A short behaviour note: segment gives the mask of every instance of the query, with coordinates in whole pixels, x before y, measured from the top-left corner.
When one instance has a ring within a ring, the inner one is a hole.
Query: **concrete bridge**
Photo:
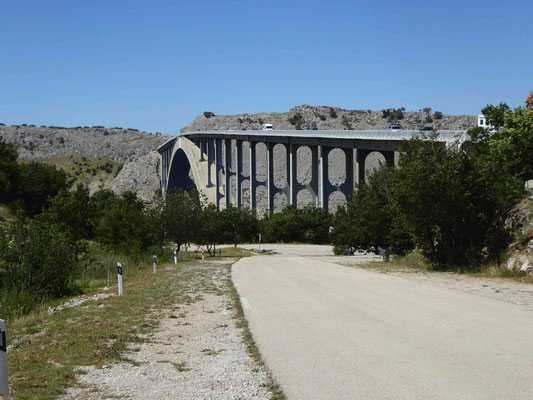
[[[306,190],[310,192],[314,206],[329,209],[330,197],[334,192],[341,192],[346,199],[350,199],[356,183],[365,181],[365,164],[369,155],[374,152],[380,153],[386,164],[395,165],[395,153],[400,150],[403,141],[419,135],[419,131],[404,130],[396,131],[365,131],[361,130],[329,131],[312,130],[276,131],[222,131],[204,131],[186,132],[168,141],[158,148],[161,158],[161,186],[163,194],[174,188],[196,188],[206,196],[208,201],[215,203],[218,208],[243,205],[243,182],[248,181],[249,191],[249,207],[253,209],[257,207],[257,189],[262,186],[266,188],[267,210],[274,210],[274,197],[280,194],[286,196],[287,204],[296,205],[299,191]],[[328,170],[330,163],[329,155],[335,150],[338,158],[340,153],[336,149],[340,149],[344,155],[344,182],[330,183]],[[296,172],[299,164],[298,150],[301,146],[310,149],[311,161],[311,179],[304,183],[298,181]],[[274,182],[274,148],[281,147],[285,154],[283,167],[286,177],[285,187],[278,187]],[[257,144],[266,145],[266,165],[261,166],[266,170],[266,180],[258,181]],[[447,142],[461,137],[465,132],[445,130],[437,132],[437,140]],[[243,162],[245,150],[247,154],[247,165]]]

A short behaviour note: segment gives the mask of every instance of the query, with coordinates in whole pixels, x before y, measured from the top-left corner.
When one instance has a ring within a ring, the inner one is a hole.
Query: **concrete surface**
[[[267,365],[290,399],[533,399],[533,316],[531,311],[519,305],[433,285],[429,282],[415,282],[395,276],[323,262],[320,258],[282,255],[244,258],[234,265],[232,276],[241,297],[244,310],[254,336]],[[288,252],[306,253],[305,246],[291,246]],[[309,248],[311,253],[319,249]]]

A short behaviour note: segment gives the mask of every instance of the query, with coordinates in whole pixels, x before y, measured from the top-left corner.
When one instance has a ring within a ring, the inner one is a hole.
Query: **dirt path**
[[[116,398],[139,399],[270,399],[270,394],[265,387],[269,382],[266,370],[257,366],[247,353],[242,338],[242,331],[238,328],[228,284],[229,270],[224,263],[211,264],[212,272],[210,282],[198,283],[189,293],[194,300],[187,304],[179,304],[170,309],[162,310],[161,322],[157,330],[142,343],[133,344],[125,356],[129,361],[99,368],[93,366],[80,368],[85,372],[77,378],[81,387],[72,388],[63,399],[101,399]]]

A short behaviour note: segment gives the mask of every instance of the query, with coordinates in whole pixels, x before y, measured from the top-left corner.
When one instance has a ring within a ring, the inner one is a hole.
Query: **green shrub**
[[[0,281],[2,297],[0,302],[3,307],[8,307],[12,314],[19,305],[25,311],[39,303],[70,294],[77,290],[73,284],[73,278],[82,248],[80,244],[71,237],[68,232],[58,226],[37,219],[29,220],[19,215],[11,225],[7,231],[0,231]]]
[[[292,116],[288,118],[288,122],[292,124],[295,128],[297,130],[301,130],[302,128],[302,124],[304,123],[304,119],[301,113],[297,112]]]

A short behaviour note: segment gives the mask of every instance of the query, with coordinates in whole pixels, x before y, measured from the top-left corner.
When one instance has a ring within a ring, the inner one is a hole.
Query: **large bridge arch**
[[[208,163],[201,160],[200,149],[192,141],[185,137],[179,137],[174,140],[172,149],[168,156],[168,171],[163,171],[168,174],[163,181],[166,185],[163,188],[165,193],[173,189],[181,188],[185,190],[189,190],[196,189],[207,197],[207,202],[215,202],[215,192],[213,186],[208,184]]]

